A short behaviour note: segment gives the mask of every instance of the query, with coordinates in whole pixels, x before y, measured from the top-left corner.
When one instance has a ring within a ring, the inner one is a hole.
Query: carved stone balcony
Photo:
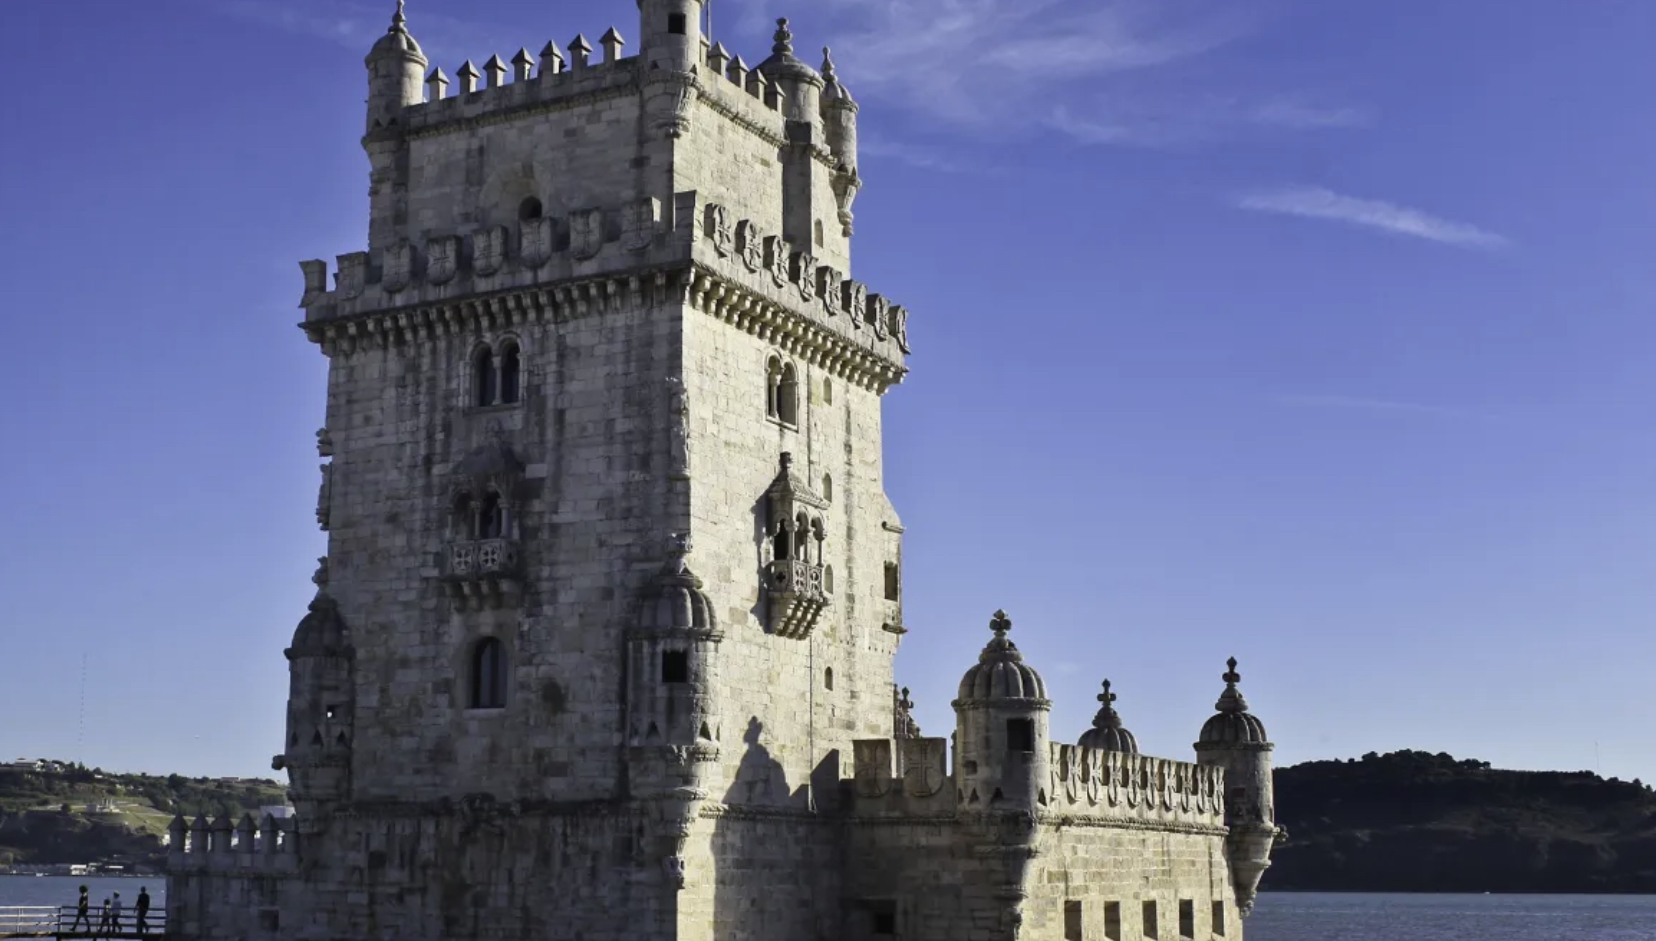
[[[444,552],[441,581],[449,596],[461,605],[495,606],[518,599],[523,583],[523,556],[519,542],[505,539],[485,539],[451,543]]]
[[[772,634],[792,639],[802,639],[808,637],[818,622],[820,614],[831,603],[823,587],[823,565],[789,560],[772,561],[767,567],[765,587],[768,601],[768,620]]]

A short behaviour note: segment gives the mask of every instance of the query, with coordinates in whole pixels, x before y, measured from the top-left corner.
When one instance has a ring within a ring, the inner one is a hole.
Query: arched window
[[[519,210],[519,221],[531,221],[540,219],[543,215],[542,203],[536,197],[528,197],[521,202]]]
[[[816,220],[814,224],[814,235],[815,245],[820,248],[824,246],[824,226],[822,220]]]
[[[822,481],[822,495],[825,500],[831,502],[833,499],[833,484],[831,475],[825,474]]]
[[[783,364],[778,385],[776,418],[787,424],[797,424],[797,374],[793,363]]]
[[[780,385],[782,370],[780,360],[772,356],[767,362],[766,373],[766,413],[769,418],[779,418]]]
[[[521,378],[520,351],[516,341],[507,341],[501,347],[499,367],[499,401],[503,404],[512,404],[520,401],[521,389]]]
[[[834,586],[833,571],[831,566],[825,566],[823,574],[823,579],[824,593],[832,595],[834,591]]]
[[[824,377],[823,384],[823,398],[824,404],[833,405],[833,395],[831,379]]]
[[[491,490],[483,499],[478,516],[478,539],[490,540],[504,538],[504,514],[499,495]]]
[[[808,563],[812,561],[810,557],[811,544],[811,530],[808,518],[805,514],[799,513],[795,521],[795,558],[802,563]]]
[[[473,651],[471,665],[470,708],[478,709],[498,709],[505,707],[505,673],[506,667],[503,643],[497,638],[489,637],[478,642]]]
[[[834,688],[834,677],[832,667],[827,667],[824,672],[824,686],[826,690],[832,691]]]
[[[474,355],[474,404],[479,407],[495,404],[498,386],[496,367],[493,352],[485,346]]]
[[[451,520],[451,531],[453,538],[459,541],[469,541],[476,538],[477,522],[476,506],[469,494],[461,494],[455,498]]]
[[[791,559],[791,551],[790,526],[786,520],[778,525],[773,540],[773,553],[775,561],[786,561]]]
[[[899,569],[896,563],[888,562],[885,565],[885,582],[884,589],[885,599],[889,601],[899,601],[900,582],[899,577]]]

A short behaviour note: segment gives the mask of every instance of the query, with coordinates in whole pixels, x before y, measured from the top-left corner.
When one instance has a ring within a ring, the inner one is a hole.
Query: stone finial
[[[1227,662],[1228,671],[1221,676],[1227,685],[1216,705],[1218,712],[1233,713],[1245,713],[1248,709],[1248,705],[1238,686],[1241,677],[1236,668],[1238,663],[1235,657],[1230,657]]]
[[[486,62],[483,69],[487,77],[486,87],[499,87],[505,84],[505,77],[509,70],[506,63],[495,53]]]
[[[837,71],[831,55],[831,47],[823,47],[823,63],[820,71],[826,83],[831,84],[837,84]]]
[[[990,628],[998,639],[1004,640],[1006,635],[1012,628],[1011,620],[1004,610],[997,610],[992,617]]]
[[[709,51],[707,55],[707,62],[710,69],[717,75],[725,75],[732,57],[722,42],[716,42]]]
[[[528,51],[525,46],[515,54],[511,61],[514,74],[514,81],[519,82],[527,81],[533,76],[536,60]]]
[[[600,43],[604,50],[604,61],[609,64],[619,60],[625,41],[613,25],[600,38]]]
[[[780,56],[791,56],[793,52],[793,47],[792,43],[793,37],[787,18],[780,18],[776,21],[778,27],[774,35],[773,54]]]
[[[467,59],[455,74],[459,80],[461,94],[470,94],[478,91],[481,74],[473,62]]]
[[[585,38],[583,34],[578,34],[568,47],[570,54],[570,66],[572,71],[577,71],[583,69],[589,64],[593,48]]]
[[[397,6],[392,18],[390,27],[387,33],[406,33],[405,0],[397,0]]]
[[[450,80],[440,67],[435,67],[427,77],[425,83],[429,90],[428,100],[433,102],[443,100],[446,96]]]
[[[554,75],[562,71],[565,59],[562,52],[553,41],[548,41],[540,53],[540,77]]]

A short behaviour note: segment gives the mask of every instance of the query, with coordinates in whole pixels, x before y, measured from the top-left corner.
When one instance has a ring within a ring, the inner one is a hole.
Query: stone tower
[[[798,57],[785,19],[757,67],[701,35],[704,0],[637,0],[640,54],[627,57],[621,31],[474,62],[431,68],[402,5],[367,57],[368,244],[365,251],[304,263],[303,330],[330,364],[317,519],[329,539],[314,598],[287,651],[291,681],[286,740],[273,765],[288,772],[298,819],[173,821],[167,931],[180,939],[458,941],[462,939],[940,941],[1119,936],[1124,922],[1156,937],[1159,917],[1237,940],[1230,860],[1257,877],[1258,846],[1225,843],[1224,776],[1258,769],[1214,752],[1211,767],[1138,755],[1127,733],[1071,746],[1049,740],[1047,687],[1011,641],[1006,614],[959,687],[953,768],[946,738],[923,738],[892,669],[902,634],[902,530],[882,484],[882,396],[906,375],[907,312],[851,276],[859,109],[825,49],[820,71]]]

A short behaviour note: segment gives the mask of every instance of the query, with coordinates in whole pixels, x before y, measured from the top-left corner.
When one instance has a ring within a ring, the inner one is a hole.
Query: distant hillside
[[[166,851],[161,840],[173,816],[228,813],[235,817],[262,807],[286,804],[286,789],[272,780],[233,780],[109,773],[75,764],[53,762],[32,771],[0,767],[0,869],[16,866],[113,861],[142,866],[157,866]]]
[[[1382,756],[1371,753],[1359,760],[1310,762],[1276,770],[1274,778],[1278,821],[1288,832],[1261,884],[1266,890],[1617,893],[1656,893],[1656,793],[1639,781],[1605,780],[1590,772],[1524,772],[1492,769],[1487,762],[1458,761],[1446,754],[1403,751]]]

